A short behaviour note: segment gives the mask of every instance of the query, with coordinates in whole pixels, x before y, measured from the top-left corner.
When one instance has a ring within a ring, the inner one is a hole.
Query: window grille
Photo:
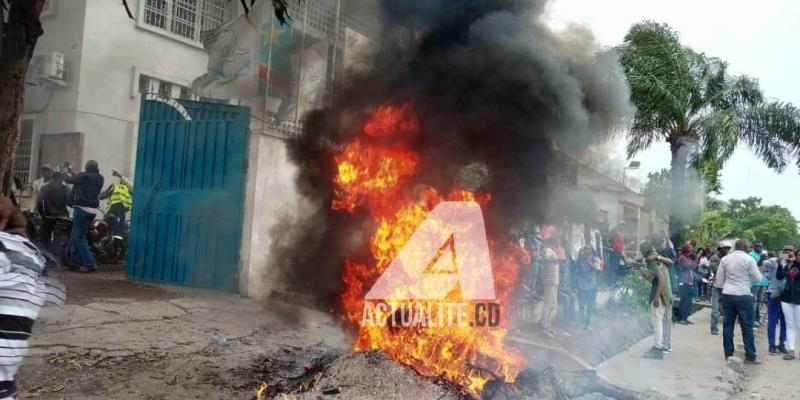
[[[143,11],[144,15],[143,20],[144,24],[164,30],[180,37],[199,42],[202,32],[214,29],[219,26],[226,20],[227,0],[144,0]]]
[[[22,184],[28,184],[30,181],[30,171],[32,147],[33,135],[33,120],[27,119],[22,121],[21,131],[15,154],[14,169],[14,175],[21,180]]]

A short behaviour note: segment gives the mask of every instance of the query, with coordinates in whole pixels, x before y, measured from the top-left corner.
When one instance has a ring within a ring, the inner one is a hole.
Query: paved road
[[[688,326],[673,325],[673,352],[664,356],[664,360],[643,359],[642,355],[653,345],[652,335],[630,349],[617,355],[598,366],[599,373],[614,384],[637,390],[651,390],[675,399],[732,400],[773,400],[800,399],[800,361],[787,362],[778,356],[769,355],[767,351],[766,327],[759,328],[757,336],[758,357],[762,364],[757,366],[744,365],[744,376],[735,373],[725,365],[721,336],[713,336],[709,334],[710,309],[704,309],[689,318],[697,324]],[[744,359],[741,342],[741,333],[736,325],[737,357]]]
[[[757,336],[759,343],[759,358],[764,364],[752,368],[742,392],[733,398],[738,400],[742,399],[755,400],[777,400],[800,399],[800,361],[784,361],[781,356],[771,355],[767,352],[768,342],[766,336],[766,327],[761,327]]]
[[[727,399],[735,393],[734,386],[742,383],[736,374],[726,367],[720,336],[713,336],[709,334],[710,309],[702,309],[690,318],[696,325],[674,325],[672,340],[673,351],[661,360],[646,359],[641,356],[653,346],[652,336],[643,340],[628,350],[613,357],[598,366],[599,373],[611,382],[620,386],[642,391],[655,391],[671,398],[712,400],[717,399]]]

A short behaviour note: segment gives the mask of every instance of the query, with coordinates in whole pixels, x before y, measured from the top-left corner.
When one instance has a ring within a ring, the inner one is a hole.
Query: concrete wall
[[[131,175],[133,166],[140,98],[138,94],[138,75],[142,73],[172,82],[188,86],[193,79],[206,72],[207,56],[202,48],[138,27],[137,22],[128,18],[119,2],[103,0],[87,0],[87,27],[84,39],[84,54],[81,69],[80,95],[78,103],[79,116],[76,129],[86,134],[84,158],[97,159],[104,173],[114,168]],[[138,14],[140,0],[128,1],[133,12]],[[144,17],[137,15],[140,20]]]
[[[609,228],[613,228],[623,221],[627,222],[624,228],[626,240],[626,252],[634,255],[638,250],[638,244],[649,230],[641,228],[649,226],[642,221],[646,217],[650,217],[640,212],[644,205],[644,197],[632,191],[617,181],[586,166],[578,165],[577,187],[589,192],[599,211],[606,211]]]
[[[38,40],[34,53],[35,55],[56,52],[64,53],[65,65],[68,72],[67,87],[61,87],[36,81],[37,86],[27,85],[25,89],[23,119],[32,119],[34,132],[33,138],[31,168],[35,169],[39,163],[38,152],[41,134],[76,132],[76,112],[79,94],[80,70],[84,48],[83,44],[86,4],[86,0],[70,0],[68,4],[63,1],[54,3],[53,13],[41,17],[44,33]],[[37,177],[39,173],[32,173],[31,179]]]
[[[297,192],[294,181],[296,168],[288,159],[285,139],[276,132],[259,128],[251,131],[245,204],[245,213],[242,240],[240,280],[240,293],[248,297],[263,298],[273,289],[279,274],[270,266],[270,247],[272,243],[272,230],[282,218],[296,218],[305,204],[302,197]]]
[[[26,117],[37,119],[34,128],[35,135],[64,132],[82,132],[84,136],[83,160],[98,159],[103,175],[109,175],[112,168],[129,175],[133,173],[140,99],[138,92],[139,75],[143,74],[184,86],[190,86],[192,80],[206,72],[207,55],[199,43],[192,44],[141,27],[128,17],[119,1],[99,0],[56,0],[56,14],[42,19],[45,33],[37,45],[35,55],[53,51],[64,52],[70,76],[67,88],[37,88],[26,93]],[[128,0],[129,5],[139,20],[140,0]],[[38,143],[34,141],[34,153],[38,152]]]

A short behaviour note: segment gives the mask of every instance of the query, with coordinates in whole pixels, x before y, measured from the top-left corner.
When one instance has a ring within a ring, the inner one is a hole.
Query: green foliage
[[[726,210],[708,210],[703,213],[699,222],[688,229],[684,232],[684,241],[688,241],[700,245],[705,246],[709,245],[713,247],[722,239],[728,237],[735,237],[735,233],[739,230],[737,223]]]
[[[754,242],[762,242],[765,248],[773,250],[779,249],[788,244],[796,246],[800,243],[800,233],[798,233],[798,222],[787,208],[779,206],[762,206],[760,198],[750,197],[739,200],[733,199],[726,203],[713,200],[708,202],[708,206],[700,221],[686,232],[685,239],[696,243],[713,245],[723,238],[729,237],[744,238]]]
[[[649,295],[651,287],[651,283],[644,279],[636,269],[628,269],[626,274],[620,278],[617,285],[619,289],[617,293],[616,301],[618,305],[628,307],[635,309],[648,309],[649,305]]]
[[[660,216],[667,216],[670,210],[670,195],[671,191],[670,180],[670,172],[666,168],[662,170],[648,174],[648,180],[641,193],[645,200],[645,205],[648,209],[657,211]]]
[[[671,145],[672,159],[673,200],[670,211],[671,225],[681,225],[684,220],[679,211],[690,207],[682,203],[687,196],[679,194],[693,181],[687,181],[684,175],[688,166],[692,166],[702,180],[706,190],[720,192],[719,173],[739,143],[745,143],[771,168],[781,172],[792,158],[800,165],[800,110],[790,104],[765,99],[756,79],[746,76],[730,75],[726,61],[699,53],[683,45],[677,32],[667,25],[649,21],[643,21],[632,26],[617,51],[631,89],[631,100],[637,110],[628,136],[627,151],[629,158],[650,147],[654,142],[665,141]],[[698,144],[687,157],[678,149],[692,143]]]

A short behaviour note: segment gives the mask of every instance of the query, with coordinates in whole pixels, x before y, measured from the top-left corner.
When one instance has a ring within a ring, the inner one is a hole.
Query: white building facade
[[[110,170],[115,169],[126,175],[132,174],[135,157],[139,108],[142,93],[154,92],[177,98],[192,98],[191,81],[206,71],[207,55],[200,42],[200,33],[221,24],[235,12],[237,3],[226,0],[127,0],[136,19],[130,19],[120,1],[96,0],[48,0],[41,17],[44,33],[37,44],[27,81],[20,145],[17,152],[15,173],[25,184],[35,179],[40,166],[44,164],[56,165],[67,161],[80,168],[89,159],[98,160],[103,175],[110,176]]]
[[[112,168],[133,178],[136,159],[140,106],[144,93],[156,93],[161,97],[201,100],[191,89],[194,80],[207,72],[208,56],[201,42],[202,34],[242,14],[241,2],[230,0],[127,0],[135,19],[129,18],[121,2],[109,0],[48,0],[42,19],[44,34],[38,41],[27,82],[20,144],[16,156],[15,175],[26,184],[37,178],[39,167],[46,163],[55,166],[67,161],[80,170],[89,159],[97,160],[103,175],[110,181]],[[231,103],[249,107],[251,116],[239,273],[239,293],[252,297],[265,297],[273,288],[277,278],[270,264],[270,247],[274,228],[281,219],[298,217],[306,206],[294,185],[295,167],[289,162],[285,143],[298,126],[299,118],[278,120],[268,113],[264,95],[250,98],[228,99]],[[342,9],[343,0],[308,0],[289,4],[295,30],[322,41],[327,48],[325,82],[320,90],[329,93],[344,76],[347,39],[367,30]],[[300,87],[303,77],[291,83],[299,98],[309,98]]]

